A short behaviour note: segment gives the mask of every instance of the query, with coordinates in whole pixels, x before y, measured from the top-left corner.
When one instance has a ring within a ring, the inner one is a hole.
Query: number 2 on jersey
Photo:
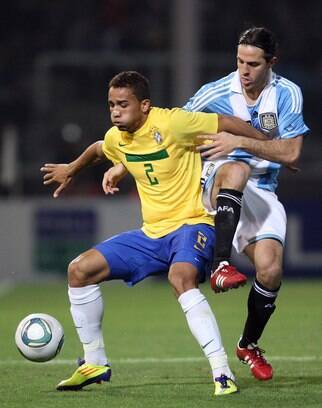
[[[146,175],[151,185],[155,185],[159,184],[159,182],[157,178],[152,176],[151,173],[155,172],[154,171],[154,169],[151,163],[146,163],[145,165],[144,163],[145,171]]]

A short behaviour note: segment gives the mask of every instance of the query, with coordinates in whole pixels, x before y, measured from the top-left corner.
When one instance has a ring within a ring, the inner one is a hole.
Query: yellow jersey
[[[121,131],[115,126],[108,130],[104,137],[103,151],[107,158],[115,164],[122,162],[132,176],[134,177],[141,202],[141,206],[143,222],[142,231],[151,238],[158,238],[168,234],[185,224],[195,224],[204,223],[213,225],[213,217],[207,214],[202,204],[200,179],[202,167],[200,154],[194,150],[197,142],[196,135],[218,132],[218,117],[216,113],[189,112],[179,108],[167,109],[152,107],[146,121],[140,129],[133,133]]]

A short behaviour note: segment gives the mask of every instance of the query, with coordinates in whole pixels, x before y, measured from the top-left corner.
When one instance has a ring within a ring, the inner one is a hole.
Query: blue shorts
[[[178,262],[186,262],[190,263],[196,267],[199,273],[199,281],[203,282],[207,273],[210,271],[213,257],[215,240],[215,228],[206,224],[198,224],[196,225],[184,225],[175,231],[161,238],[153,239],[145,235],[142,230],[134,230],[122,233],[104,241],[94,247],[97,250],[104,256],[108,263],[111,271],[108,280],[121,279],[131,286],[144,279],[149,276],[165,273],[168,273],[171,264]]]

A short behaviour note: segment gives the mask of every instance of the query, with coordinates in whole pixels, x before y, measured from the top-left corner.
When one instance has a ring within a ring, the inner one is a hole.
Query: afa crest
[[[259,115],[259,117],[260,125],[263,130],[270,131],[274,129],[278,126],[276,113],[270,112],[266,112],[268,113],[263,113]]]

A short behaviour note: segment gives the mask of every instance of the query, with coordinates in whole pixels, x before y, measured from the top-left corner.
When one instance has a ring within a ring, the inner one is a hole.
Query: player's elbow
[[[96,154],[98,158],[102,158],[104,157],[103,148],[103,141],[100,140],[94,143]]]
[[[280,149],[281,159],[281,163],[286,165],[289,166],[294,166],[298,161],[300,157],[302,149],[303,141],[303,135],[296,136],[298,137],[288,139],[284,139],[277,141],[276,142]]]
[[[297,163],[299,159],[301,154],[303,141],[303,138],[304,137],[300,136],[291,141],[290,145],[289,143],[289,148],[286,157],[286,164],[291,166],[296,164]]]
[[[293,149],[284,153],[281,158],[280,163],[284,165],[289,167],[293,167],[297,165],[300,157],[300,151],[296,150],[298,149]]]
[[[300,157],[300,152],[298,151],[292,151],[294,152],[290,152],[289,156],[288,154],[287,163],[285,164],[292,166],[292,165],[296,165]]]

